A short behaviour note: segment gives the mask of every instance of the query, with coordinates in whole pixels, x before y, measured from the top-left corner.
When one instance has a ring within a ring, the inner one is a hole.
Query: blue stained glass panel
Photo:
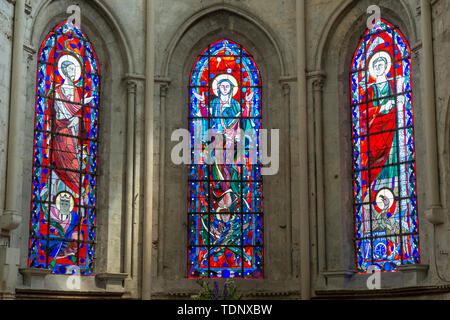
[[[188,202],[188,278],[263,278],[263,250],[262,181],[259,154],[259,131],[261,127],[261,108],[262,94],[260,73],[252,56],[238,44],[228,39],[222,39],[212,44],[201,53],[195,62],[190,75],[189,100],[189,128],[191,135],[191,164],[189,165]],[[210,128],[214,130],[213,138],[208,138],[207,133]]]
[[[39,62],[37,69],[33,162],[32,191],[29,252],[29,266],[33,268],[46,268],[57,274],[71,274],[92,275],[94,271],[96,184],[98,144],[99,98],[99,67],[90,42],[78,26],[66,21],[56,26],[46,37],[38,53]]]
[[[360,43],[356,52],[354,60],[353,59],[352,70],[350,71],[354,72],[356,71],[363,70],[365,67],[365,61],[366,63],[365,54],[365,39],[363,38]]]
[[[365,273],[371,265],[382,271],[396,271],[400,264],[419,263],[418,226],[415,168],[415,153],[413,119],[413,102],[411,90],[411,65],[409,45],[399,30],[384,20],[378,20],[373,30],[367,30],[353,58],[350,77],[352,128],[355,231],[356,239],[355,243],[357,255],[356,264],[358,272]],[[365,77],[365,81],[360,80]]]

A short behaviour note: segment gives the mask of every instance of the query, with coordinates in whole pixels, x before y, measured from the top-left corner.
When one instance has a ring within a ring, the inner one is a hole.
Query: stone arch
[[[267,36],[277,53],[282,75],[285,75],[286,67],[285,59],[278,41],[272,30],[263,22],[260,19],[239,7],[223,3],[224,4],[216,4],[197,12],[184,21],[171,39],[165,51],[166,54],[161,67],[161,75],[167,76],[170,62],[172,59],[175,49],[189,28],[204,17],[218,11],[224,11],[233,13],[246,19],[256,26]]]
[[[324,90],[323,112],[324,116],[324,137],[328,137],[323,144],[325,169],[324,174],[325,185],[326,245],[327,267],[330,272],[337,270],[342,271],[342,277],[356,282],[360,275],[350,277],[355,267],[355,248],[353,238],[354,232],[352,167],[351,113],[349,109],[350,93],[350,77],[349,73],[352,59],[360,40],[366,29],[367,7],[374,4],[364,0],[359,2],[349,1],[342,2],[322,31],[316,50],[316,55],[314,63],[316,70],[322,70],[328,75]],[[377,3],[381,8],[382,18],[396,25],[408,40],[410,46],[414,47],[416,39],[415,25],[412,20],[408,8],[404,2],[396,2],[380,1]],[[413,56],[413,82],[417,80],[417,58]],[[417,93],[418,84],[413,85],[413,94],[416,105],[421,100]],[[356,287],[363,287],[362,283],[355,283]],[[394,279],[392,284],[402,280]]]
[[[168,138],[175,129],[188,127],[188,94],[189,74],[198,55],[211,43],[224,37],[239,43],[252,54],[261,73],[263,88],[263,128],[280,128],[280,139],[288,135],[289,119],[286,113],[280,112],[282,98],[279,80],[285,71],[285,62],[280,48],[267,28],[261,28],[262,24],[250,16],[243,15],[242,11],[226,5],[211,6],[199,12],[182,24],[166,50],[166,57],[160,68],[162,75],[171,81],[164,107],[166,116],[160,120],[164,134]],[[154,225],[159,231],[162,252],[159,253],[162,273],[157,275],[164,280],[165,288],[159,290],[167,292],[195,290],[195,281],[187,278],[187,227],[187,201],[169,201],[170,197],[177,199],[186,199],[188,175],[187,169],[166,162],[161,165],[166,182],[160,188],[164,204],[164,211],[159,214],[159,222]],[[273,201],[267,201],[264,213],[269,212],[265,217],[265,257],[269,256],[265,266],[265,279],[258,280],[261,290],[282,292],[298,290],[299,284],[292,280],[289,265],[290,253],[286,244],[286,228],[279,228],[288,218],[290,199],[288,189],[288,153],[280,149],[280,171],[277,176],[264,178],[264,193],[273,197]],[[170,150],[174,143],[170,142],[161,146],[166,159],[170,159]],[[251,281],[238,279],[244,291],[249,290]],[[164,216],[176,217],[178,222],[169,224]],[[269,286],[269,279],[280,280],[275,286]]]
[[[373,3],[367,2],[367,5],[365,6],[352,0],[347,0],[340,3],[329,19],[327,24],[323,28],[320,34],[320,38],[317,46],[315,55],[316,59],[314,64],[315,66],[315,70],[322,70],[328,43],[333,35],[337,27],[342,21],[346,20],[349,13],[356,8],[366,8]],[[382,16],[385,12],[383,10],[386,9],[389,16],[396,16],[396,20],[404,21],[405,23],[403,27],[407,25],[407,31],[406,35],[409,36],[409,39],[411,46],[417,42],[417,33],[416,29],[417,27],[408,6],[405,2],[405,0],[399,0],[397,5],[407,15],[407,21],[399,19],[397,14],[394,14],[390,7],[392,5],[390,2],[382,1],[380,5],[382,12]],[[365,10],[362,13],[360,18],[365,15],[368,16]]]
[[[88,2],[87,8],[91,8],[100,13],[104,22],[109,25],[109,29],[114,30],[114,36],[116,37],[123,59],[123,64],[125,67],[125,73],[133,73],[135,64],[131,53],[129,41],[126,35],[123,31],[122,25],[120,23],[108,6],[103,0],[96,0]],[[39,18],[54,1],[50,0],[45,0],[40,3],[36,9],[35,17],[32,21],[30,37],[29,42],[34,48],[38,48],[40,46],[42,33],[38,26]],[[61,16],[68,15],[62,11]],[[90,22],[91,27],[95,25]]]

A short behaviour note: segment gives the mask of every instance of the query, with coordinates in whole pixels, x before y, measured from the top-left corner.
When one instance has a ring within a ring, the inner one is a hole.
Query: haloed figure
[[[369,110],[368,115],[369,126],[368,131],[372,133],[380,133],[370,139],[369,165],[371,169],[370,180],[372,182],[378,180],[396,176],[395,167],[387,167],[381,168],[387,163],[395,163],[397,160],[396,150],[397,146],[395,130],[397,126],[396,119],[396,110],[404,104],[404,98],[400,96],[396,100],[394,97],[394,90],[392,80],[388,77],[392,64],[392,59],[388,52],[382,51],[377,53],[369,60],[369,72],[372,77],[376,79],[375,83],[369,86],[368,91]]]
[[[78,245],[77,240],[82,240],[82,236],[78,234],[78,230],[79,216],[77,210],[74,210],[75,204],[75,200],[71,193],[65,191],[59,193],[56,197],[55,204],[50,207],[50,222],[49,220],[50,231],[52,235],[49,240],[49,257],[53,258],[51,263],[56,264],[56,259],[69,258],[73,260],[76,259],[76,255],[78,250]]]
[[[71,55],[64,55],[58,61],[58,70],[63,80],[62,84],[56,85],[55,92],[56,99],[54,105],[54,110],[56,117],[54,125],[54,134],[52,138],[54,145],[53,160],[56,167],[70,169],[68,170],[54,170],[52,179],[59,185],[59,190],[63,189],[62,183],[70,188],[73,192],[78,193],[80,175],[76,171],[80,169],[80,140],[77,138],[80,134],[81,126],[82,108],[81,104],[90,102],[92,98],[82,98],[82,83],[81,64],[78,59]],[[90,128],[84,128],[85,130]]]
[[[240,118],[251,116],[251,106],[254,93],[252,92],[247,93],[244,98],[246,104],[242,108],[238,101],[233,97],[238,93],[239,85],[235,77],[229,74],[220,74],[214,80],[212,84],[212,89],[216,97],[211,100],[209,104],[209,112],[207,112],[207,103],[204,95],[194,94],[200,102],[200,108],[203,114],[207,114],[211,117],[212,129],[214,129],[216,134],[223,134],[224,145],[219,149],[223,149],[223,154],[221,155],[222,163],[215,163],[212,168],[212,179],[216,181],[220,181],[220,190],[213,195],[216,199],[220,208],[225,208],[233,212],[238,200],[239,186],[237,182],[232,182],[240,179],[240,174],[237,166],[233,164],[234,147],[240,140]],[[233,154],[227,155],[227,150],[231,150]],[[220,157],[216,153],[216,159]]]

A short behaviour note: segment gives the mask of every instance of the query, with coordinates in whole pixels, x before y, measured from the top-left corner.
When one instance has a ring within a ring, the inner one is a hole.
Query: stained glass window
[[[353,59],[350,80],[352,94],[351,99],[353,155],[354,205],[356,242],[357,270],[361,273],[367,273],[369,266],[381,271],[395,271],[399,265],[419,263],[419,250],[414,137],[413,114],[413,103],[411,87],[411,58],[409,44],[398,28],[383,20],[378,20],[372,29],[368,29],[362,38]]]
[[[188,278],[263,278],[263,227],[261,167],[259,161],[259,131],[261,127],[261,80],[259,71],[252,56],[240,45],[230,40],[223,39],[208,46],[198,57],[191,72],[189,89],[190,103],[189,123],[192,145],[192,161],[189,167],[188,242]],[[205,152],[210,141],[216,147],[223,145],[223,150],[215,150],[213,161],[205,161]],[[222,140],[216,138],[209,140],[204,136],[209,128],[222,135]],[[232,152],[240,142],[244,152]],[[219,157],[230,160],[218,161]]]
[[[100,79],[98,62],[92,46],[85,34],[78,26],[66,21],[54,28],[46,37],[38,53],[37,80],[35,112],[33,167],[29,251],[29,267],[51,269],[54,274],[72,274],[93,275],[96,216],[97,160],[98,142],[99,90]]]

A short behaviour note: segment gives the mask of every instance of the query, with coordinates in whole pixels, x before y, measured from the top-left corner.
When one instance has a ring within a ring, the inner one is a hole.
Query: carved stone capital
[[[133,94],[137,93],[136,92],[137,86],[137,82],[136,80],[128,79],[126,81],[127,89],[128,93]]]
[[[160,88],[160,96],[165,98],[166,97],[167,97],[168,92],[169,88],[169,84],[167,83],[161,83]]]
[[[282,83],[282,88],[283,96],[289,96],[290,94],[291,87],[289,83],[285,82],[286,83]]]
[[[147,78],[143,75],[131,73],[126,73],[123,78],[124,81],[133,80],[137,82],[138,81],[145,81],[146,79]]]
[[[320,71],[313,71],[308,73],[307,76],[312,82],[313,90],[314,91],[322,91],[325,84],[326,78],[326,74],[324,71],[318,70]]]
[[[316,91],[323,91],[323,88],[325,84],[325,79],[323,78],[318,78],[314,80],[313,81],[312,86],[313,84],[313,90]]]
[[[19,226],[22,221],[22,216],[18,211],[12,210],[6,210],[1,214],[0,219],[0,229],[2,229],[10,231],[15,229]]]

